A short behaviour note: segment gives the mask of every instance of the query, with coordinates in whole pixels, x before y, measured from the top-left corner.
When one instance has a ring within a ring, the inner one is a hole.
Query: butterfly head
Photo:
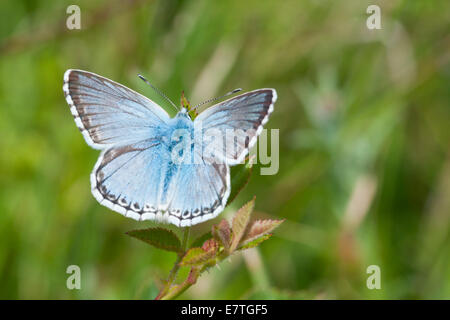
[[[177,113],[176,117],[180,118],[180,117],[182,118],[186,118],[192,120],[192,119],[187,108],[183,107],[182,107],[180,111]]]
[[[181,104],[182,108],[180,112],[180,113],[188,115],[192,120],[198,115],[196,111],[192,107],[190,103],[187,99],[184,94],[184,91],[182,91],[181,96]]]

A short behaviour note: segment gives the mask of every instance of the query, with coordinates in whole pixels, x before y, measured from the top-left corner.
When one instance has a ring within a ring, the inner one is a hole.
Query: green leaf
[[[178,253],[182,252],[181,243],[178,237],[170,230],[159,227],[156,228],[150,228],[146,229],[134,230],[127,232],[126,234],[132,237],[136,238],[149,244],[157,248]]]
[[[236,166],[231,167],[231,173],[230,171],[231,181],[231,190],[230,195],[227,202],[229,204],[235,199],[240,192],[246,185],[251,177],[252,171],[252,164],[250,160],[248,163]]]
[[[229,224],[227,220],[223,219],[218,225],[214,225],[212,228],[212,232],[211,232],[214,237],[215,238],[220,241],[220,242],[227,251],[229,250],[231,242],[231,230]]]
[[[271,234],[266,234],[262,236],[251,241],[246,243],[239,246],[238,250],[243,250],[255,247],[257,246],[264,241],[268,239],[273,235]]]
[[[190,266],[201,265],[203,264],[212,262],[216,252],[213,250],[209,251],[205,251],[204,249],[196,247],[189,249],[183,257],[180,263],[181,266]]]
[[[237,247],[240,241],[246,230],[248,223],[250,219],[250,216],[254,208],[255,201],[255,197],[240,209],[238,210],[233,219],[232,224],[232,232],[233,236],[230,248],[230,252],[233,252]]]
[[[197,238],[192,242],[190,246],[191,248],[196,247],[202,247],[202,246],[204,243],[206,241],[211,238],[212,238],[212,236],[211,232],[208,232],[204,234]]]
[[[284,222],[284,218],[283,220],[278,220],[267,219],[263,220],[257,220],[251,223],[245,235],[241,240],[241,244],[245,244],[263,235],[271,232],[283,222]]]

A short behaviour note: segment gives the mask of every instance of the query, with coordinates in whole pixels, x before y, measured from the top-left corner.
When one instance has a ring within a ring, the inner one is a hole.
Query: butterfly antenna
[[[228,96],[236,93],[242,91],[242,89],[241,88],[237,88],[219,97],[213,98],[205,101],[201,103],[196,105],[192,110],[194,110],[203,105],[217,100],[222,99]]]
[[[179,109],[164,93],[150,83],[146,78],[139,74],[138,73],[138,77],[146,83],[153,89],[161,96],[167,100],[178,112],[179,110]]]

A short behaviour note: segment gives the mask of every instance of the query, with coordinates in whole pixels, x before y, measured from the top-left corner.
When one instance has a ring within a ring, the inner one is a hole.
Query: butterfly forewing
[[[150,130],[169,121],[169,115],[159,106],[147,98],[124,86],[105,78],[92,73],[80,70],[67,70],[64,76],[63,90],[77,125],[89,145],[97,149],[103,149],[111,145],[124,144],[147,138]]]
[[[212,151],[216,151],[213,157],[217,161],[221,161],[229,165],[233,165],[242,163],[250,148],[255,144],[257,137],[261,132],[264,124],[268,121],[269,115],[272,113],[274,104],[277,98],[275,89],[259,89],[238,96],[217,104],[201,113],[195,120],[196,127],[201,129],[203,134],[201,138],[207,155]]]

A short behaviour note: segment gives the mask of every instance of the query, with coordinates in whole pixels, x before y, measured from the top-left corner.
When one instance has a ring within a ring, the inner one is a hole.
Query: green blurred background
[[[271,239],[246,255],[238,255],[200,278],[199,283],[183,294],[183,298],[355,299],[450,298],[450,66],[450,1],[381,1],[255,1],[0,1],[0,299],[116,299],[153,298],[156,294],[156,279],[166,277],[176,255],[152,248],[123,234],[129,230],[153,224],[130,220],[98,204],[90,193],[89,174],[100,152],[88,147],[75,125],[62,92],[62,75],[67,68],[80,68],[111,78],[150,97],[173,114],[172,108],[136,76],[140,72],[177,102],[183,89],[194,104],[239,87],[249,90],[265,87],[277,88],[279,98],[267,128],[280,128],[279,151],[280,166],[277,175],[261,176],[256,169],[247,187],[220,217],[230,217],[234,210],[256,195],[256,216],[287,219]],[[73,264],[81,266],[81,290],[66,289],[66,267]],[[72,3],[81,7],[81,30],[66,29],[67,7]],[[367,30],[367,8],[371,4],[380,5],[382,30]],[[381,270],[381,290],[368,290],[366,268],[377,264]],[[206,231],[217,219],[193,228],[194,235]]]

